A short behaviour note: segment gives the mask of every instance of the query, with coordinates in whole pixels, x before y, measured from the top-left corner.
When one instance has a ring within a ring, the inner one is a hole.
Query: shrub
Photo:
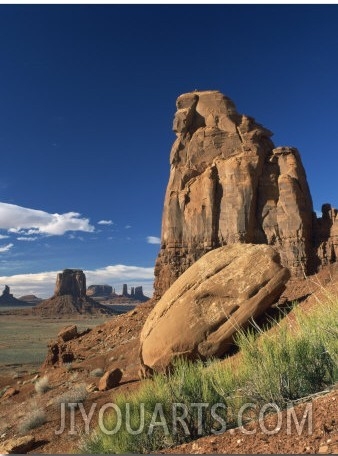
[[[35,386],[35,391],[39,394],[43,394],[49,390],[50,389],[49,380],[47,376],[45,376],[40,379],[36,381]]]
[[[227,423],[227,428],[238,426],[238,413],[242,405],[249,402],[260,405],[272,402],[284,408],[288,402],[318,392],[338,379],[338,300],[335,298],[319,306],[309,314],[294,308],[296,330],[289,327],[286,320],[280,323],[275,322],[275,327],[266,332],[250,329],[239,332],[236,338],[240,351],[235,360],[231,358],[224,361],[210,362],[206,365],[179,360],[174,365],[173,372],[167,376],[155,375],[153,379],[144,381],[139,390],[131,395],[120,395],[114,401],[122,413],[122,417],[126,417],[128,408],[130,418],[129,425],[133,430],[137,430],[144,417],[143,432],[128,432],[125,422],[116,434],[110,436],[98,429],[83,444],[82,451],[86,453],[144,453],[155,452],[164,448],[191,440],[218,430],[214,418],[209,409],[204,410],[202,430],[198,428],[198,412],[193,403],[206,403],[210,404],[223,403],[224,407],[219,415]],[[173,429],[172,409],[174,403],[180,403],[187,410],[186,419],[187,431],[181,427]],[[149,432],[156,404],[161,404],[162,415],[168,427],[168,433],[162,426],[158,426],[154,432]],[[118,418],[115,412],[105,416],[104,423],[106,429],[115,429]],[[249,414],[243,417],[245,421],[251,419]],[[143,416],[141,404],[145,404]]]
[[[63,366],[67,372],[71,372],[73,369],[73,367],[72,362],[67,362],[63,363]]]
[[[76,404],[84,402],[86,398],[88,393],[87,394],[86,385],[84,384],[79,384],[71,389],[60,396],[55,400],[56,405],[61,405],[59,404],[65,403],[69,407],[71,403],[76,403]]]
[[[20,423],[18,428],[20,433],[24,434],[31,430],[41,426],[42,425],[47,422],[45,410],[40,409],[36,409],[31,411],[25,416],[24,420]]]
[[[97,368],[95,369],[90,372],[90,376],[93,377],[102,377],[104,372],[105,371],[101,368]]]

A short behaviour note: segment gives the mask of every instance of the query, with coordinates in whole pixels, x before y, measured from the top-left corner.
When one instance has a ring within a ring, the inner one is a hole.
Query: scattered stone
[[[0,454],[25,454],[33,448],[35,442],[35,438],[31,435],[26,435],[26,436],[10,439],[1,444],[0,450]]]
[[[113,388],[117,386],[120,382],[122,378],[122,371],[118,368],[114,369],[106,372],[100,379],[98,387],[99,391],[105,391]]]
[[[327,445],[321,445],[318,450],[318,454],[327,454],[329,451],[329,449]]]
[[[11,388],[8,388],[5,392],[2,397],[2,399],[7,399],[14,396],[15,395],[19,393],[19,390],[18,390],[13,387],[9,387]]]
[[[86,386],[86,391],[89,393],[96,391],[98,391],[98,388],[95,383],[91,383]]]
[[[58,334],[58,338],[62,339],[65,343],[66,342],[73,339],[78,337],[77,325],[71,325],[62,329]]]

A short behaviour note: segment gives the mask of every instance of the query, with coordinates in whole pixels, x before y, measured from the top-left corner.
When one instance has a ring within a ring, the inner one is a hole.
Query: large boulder
[[[105,391],[114,388],[119,385],[123,375],[122,371],[118,368],[115,368],[115,369],[107,371],[100,379],[98,387],[99,391]]]
[[[274,248],[264,245],[242,244],[238,243],[212,250],[197,261],[179,277],[158,302],[148,317],[142,330],[140,338],[141,345],[140,354],[144,373],[154,371],[164,371],[170,366],[174,358],[182,356],[188,359],[205,358],[224,355],[232,346],[234,336],[237,330],[246,326],[251,318],[256,318],[267,310],[280,296],[290,275],[289,270],[280,264],[280,257]]]
[[[250,117],[239,113],[231,100],[218,91],[197,91],[179,96],[173,128],[177,136],[170,153],[170,175],[163,208],[161,247],[155,269],[155,296],[158,300],[175,280],[192,264],[207,252],[221,246],[240,242],[272,245],[280,252],[282,264],[298,277],[313,272],[317,266],[313,241],[313,206],[304,168],[298,150],[292,147],[275,147],[271,139],[272,133]]]

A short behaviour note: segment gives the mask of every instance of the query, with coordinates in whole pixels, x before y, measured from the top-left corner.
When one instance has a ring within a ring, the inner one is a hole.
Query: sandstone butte
[[[33,315],[48,316],[48,317],[64,315],[93,314],[113,314],[114,312],[108,307],[100,304],[88,296],[86,294],[86,276],[82,270],[72,269],[66,269],[62,272],[57,274],[55,289],[54,294],[51,298],[45,300],[33,307],[31,311]]]
[[[155,266],[154,298],[159,299],[181,274],[208,251],[226,245],[238,243],[269,244],[279,252],[282,265],[288,268],[293,276],[298,278],[318,271],[322,266],[336,261],[338,250],[338,234],[337,211],[328,204],[323,204],[322,217],[316,218],[305,171],[298,150],[293,147],[276,147],[271,139],[272,133],[249,116],[238,113],[233,102],[218,91],[196,91],[179,96],[176,103],[177,109],[172,127],[177,136],[170,153],[170,175],[165,197],[162,221],[161,248]]]

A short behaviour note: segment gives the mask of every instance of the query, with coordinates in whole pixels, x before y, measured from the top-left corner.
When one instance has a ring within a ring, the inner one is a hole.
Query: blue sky
[[[0,285],[9,284],[16,297],[30,292],[46,297],[52,294],[57,272],[65,268],[80,268],[86,271],[88,284],[107,283],[119,288],[125,281],[131,285],[143,285],[151,295],[153,267],[159,248],[163,199],[169,175],[169,152],[175,137],[171,129],[177,95],[191,90],[217,89],[233,99],[239,112],[250,115],[272,131],[275,144],[296,146],[301,152],[316,210],[326,201],[338,207],[337,181],[338,157],[338,53],[338,5],[0,5]]]

